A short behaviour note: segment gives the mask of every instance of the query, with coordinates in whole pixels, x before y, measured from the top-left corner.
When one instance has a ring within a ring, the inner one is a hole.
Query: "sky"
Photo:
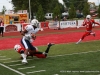
[[[0,2],[0,13],[2,11],[3,7],[4,6],[5,6],[7,10],[11,10],[12,8],[11,0],[3,0],[1,1]]]
[[[95,2],[96,5],[99,5],[100,1],[100,0],[88,0],[88,2]],[[61,0],[58,1],[62,3],[64,2]]]
[[[1,1],[0,2],[0,13],[2,10],[3,6],[5,6],[7,10],[12,10],[13,9],[12,6],[14,5],[11,4],[11,0],[3,0]],[[95,2],[97,6],[100,2],[100,0],[87,0],[90,2]],[[62,0],[58,0],[62,3],[63,3]]]
[[[88,2],[95,2],[96,5],[99,5],[100,4],[100,0],[88,0]]]

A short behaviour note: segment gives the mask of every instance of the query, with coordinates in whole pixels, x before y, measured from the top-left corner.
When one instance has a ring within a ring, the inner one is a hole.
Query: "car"
[[[45,16],[46,19],[52,19],[53,17],[53,13],[46,13]]]

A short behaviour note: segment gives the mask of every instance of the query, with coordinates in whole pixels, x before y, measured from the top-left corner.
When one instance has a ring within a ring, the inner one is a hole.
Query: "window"
[[[13,16],[14,21],[19,21],[19,17],[17,16]]]

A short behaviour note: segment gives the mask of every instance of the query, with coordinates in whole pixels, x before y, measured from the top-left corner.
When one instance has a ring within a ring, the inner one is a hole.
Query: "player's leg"
[[[0,26],[0,34],[1,36],[1,31],[2,31]]]
[[[81,38],[81,40],[80,38],[78,42],[75,43],[78,44],[87,36],[90,35],[90,32],[85,32]]]
[[[20,51],[21,57],[19,58],[23,59],[24,57],[24,51],[22,50]]]
[[[26,49],[22,57],[23,57],[22,63],[28,63],[26,59],[26,58],[28,54],[30,43],[29,41],[24,39],[23,37],[21,40],[21,43],[25,48]]]
[[[55,44],[53,43],[48,43],[48,45],[45,51],[46,52],[42,52],[45,54],[46,57],[49,51],[51,46]]]
[[[4,27],[1,28],[2,38],[3,36]]]
[[[48,45],[45,51],[46,52],[42,52],[38,51],[33,54],[35,56],[39,58],[46,58],[51,46],[55,44],[53,43],[48,43]]]
[[[37,48],[33,46],[30,42],[26,43],[28,44],[28,50],[29,48],[27,56],[29,56],[33,57],[35,53],[36,54],[42,54],[42,52],[37,51]]]
[[[89,33],[95,37],[95,32],[94,32]]]
[[[47,55],[49,51],[51,46],[55,44],[53,43],[48,43],[48,45],[45,51],[46,52],[42,52],[38,51],[34,52],[33,56],[35,54],[45,54],[47,57]]]

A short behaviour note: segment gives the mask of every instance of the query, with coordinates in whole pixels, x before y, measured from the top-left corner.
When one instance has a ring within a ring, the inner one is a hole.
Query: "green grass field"
[[[31,57],[26,58],[28,59],[28,64],[22,64],[21,62],[20,55],[12,49],[10,50],[6,50],[0,51],[0,75],[100,75],[100,65],[99,67],[100,63],[100,41],[93,41],[89,42],[84,42],[77,45],[75,43],[63,44],[57,44],[51,47],[50,51],[47,58],[43,59],[39,59],[35,57],[31,58]],[[40,51],[45,51],[46,47],[47,46],[40,46],[38,47]]]

